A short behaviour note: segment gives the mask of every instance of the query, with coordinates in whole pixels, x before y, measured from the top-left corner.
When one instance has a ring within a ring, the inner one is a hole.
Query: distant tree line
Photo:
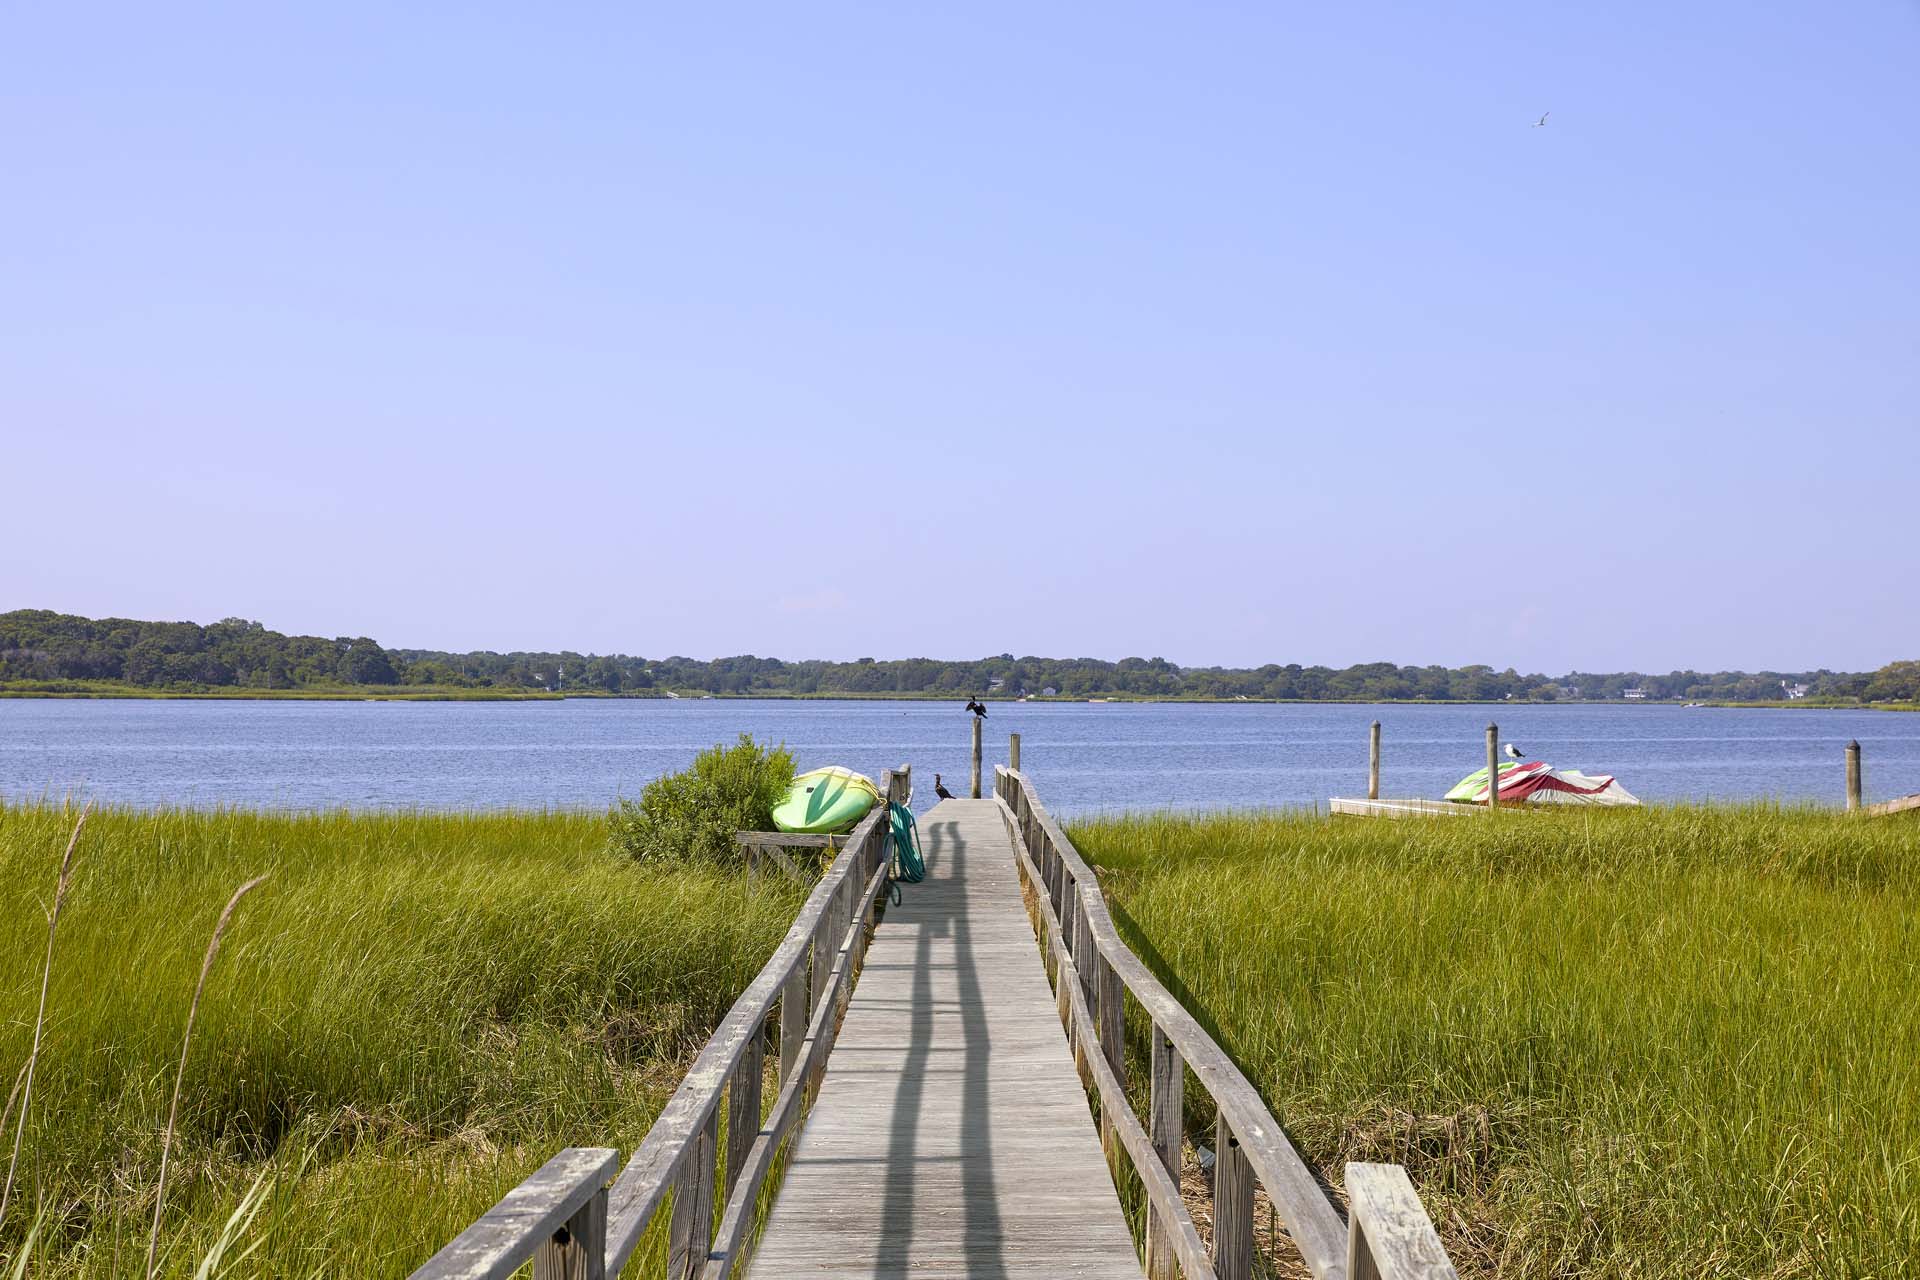
[[[1220,699],[1443,701],[1668,699],[1774,701],[1790,697],[1920,702],[1920,661],[1894,662],[1876,672],[1569,673],[1555,678],[1477,665],[1457,668],[1369,663],[1340,669],[1292,664],[1252,668],[1180,667],[1161,658],[1063,659],[1001,655],[976,660],[798,661],[742,656],[706,660],[556,652],[464,653],[385,648],[369,637],[289,636],[237,617],[210,624],[81,618],[38,609],[0,614],[0,682],[99,681],[157,690],[221,689],[304,690],[374,686],[416,686],[661,696],[665,693],[761,694],[1133,696]]]

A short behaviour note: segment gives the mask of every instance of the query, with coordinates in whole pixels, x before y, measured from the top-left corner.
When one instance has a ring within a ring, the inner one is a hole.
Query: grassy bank
[[[631,1150],[678,1079],[683,1064],[782,936],[799,901],[795,891],[696,870],[651,871],[605,853],[605,823],[580,815],[378,816],[107,812],[88,821],[59,927],[47,1020],[13,1206],[0,1227],[0,1251],[10,1260],[40,1213],[32,1275],[117,1277],[142,1271],[167,1108],[189,1000],[214,920],[235,885],[264,871],[270,878],[241,905],[206,989],[187,1066],[161,1236],[166,1275],[191,1276],[250,1187],[259,1182],[265,1203],[235,1249],[257,1248],[231,1275],[403,1274],[563,1144],[601,1142]],[[1,1091],[28,1056],[47,934],[43,911],[74,814],[49,807],[0,807],[0,882],[15,908],[0,927]]]
[[[1920,1251],[1920,896],[1920,822],[1854,822],[1827,814],[1755,808],[1532,815],[1497,821],[1319,821],[1290,817],[1140,817],[1081,823],[1072,832],[1083,853],[1101,865],[1123,929],[1174,990],[1205,1015],[1316,1166],[1334,1172],[1349,1158],[1406,1162],[1457,1259],[1511,1276],[1890,1276],[1907,1273]]]

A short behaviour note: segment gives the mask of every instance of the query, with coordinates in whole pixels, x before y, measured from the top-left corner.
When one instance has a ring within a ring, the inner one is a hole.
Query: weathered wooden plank
[[[607,1188],[603,1186],[536,1250],[532,1262],[533,1280],[605,1280],[606,1219],[608,1199]]]
[[[1151,1031],[1149,1129],[1155,1153],[1177,1184],[1184,1142],[1184,1065],[1177,1047],[1157,1024]],[[1157,1206],[1147,1226],[1147,1269],[1149,1280],[1170,1280],[1177,1275],[1175,1250],[1168,1238],[1169,1225]]]
[[[791,1076],[805,1038],[809,1012],[807,996],[807,974],[797,967],[783,985],[780,1004],[780,1041],[779,1062],[780,1080],[783,1085]]]
[[[1212,1254],[1214,1268],[1219,1280],[1251,1280],[1254,1242],[1253,1224],[1254,1178],[1245,1151],[1223,1109],[1218,1113],[1212,1185],[1214,1212]]]
[[[620,1163],[618,1150],[607,1148],[568,1148],[557,1154],[414,1272],[411,1280],[502,1280],[513,1273],[596,1197],[604,1204],[606,1183]]]
[[[1457,1280],[1457,1274],[1404,1168],[1399,1165],[1353,1162],[1346,1165],[1344,1178],[1350,1206],[1349,1280]]]
[[[1868,817],[1888,816],[1906,812],[1920,811],[1920,792],[1869,806],[1862,811]]]
[[[675,1179],[673,1205],[670,1223],[667,1276],[672,1280],[689,1280],[704,1264],[712,1238],[718,1112],[715,1108],[688,1149]]]
[[[761,1123],[764,1035],[751,1037],[730,1081],[728,1089],[728,1139],[724,1187],[730,1197]]]
[[[735,831],[734,839],[739,845],[761,848],[788,848],[839,849],[845,847],[852,840],[849,834],[824,835],[797,833],[750,831]]]
[[[1484,815],[1487,811],[1484,806],[1463,804],[1429,799],[1409,798],[1367,799],[1335,797],[1329,799],[1328,807],[1330,814],[1369,817],[1446,817]]]

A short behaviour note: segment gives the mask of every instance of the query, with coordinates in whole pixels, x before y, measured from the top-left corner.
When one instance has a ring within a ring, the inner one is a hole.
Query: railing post
[[[1861,747],[1857,740],[1849,741],[1845,750],[1846,772],[1846,810],[1850,812],[1859,811],[1862,803],[1862,784]]]
[[[1085,1002],[1090,1013],[1096,1012],[1099,1006],[1093,967],[1096,950],[1092,942],[1085,906],[1083,889],[1076,885],[1071,905],[1075,917],[1074,938],[1074,955]]]
[[[605,1280],[606,1240],[608,1189],[603,1185],[534,1254],[532,1272],[534,1280]]]
[[[803,1049],[810,1009],[807,998],[807,972],[804,960],[795,963],[793,971],[783,984],[780,1002],[780,1025],[779,1082],[784,1086],[798,1062]]]
[[[704,1264],[712,1243],[713,1200],[717,1138],[718,1110],[716,1105],[695,1139],[686,1150],[676,1177],[669,1235],[669,1253],[667,1274],[670,1280],[691,1280]]]
[[[1350,1206],[1348,1244],[1348,1280],[1458,1280],[1457,1274],[1405,1170],[1400,1165],[1351,1162],[1346,1165],[1344,1178]]]
[[[1163,1165],[1178,1186],[1183,1145],[1183,1096],[1185,1067],[1179,1050],[1156,1022],[1151,1031],[1151,1059],[1149,1136]],[[1159,1213],[1149,1211],[1147,1230],[1147,1273],[1150,1280],[1175,1280],[1178,1275],[1177,1256],[1169,1238],[1170,1226]]]
[[[1214,1226],[1212,1257],[1217,1280],[1251,1280],[1253,1251],[1253,1178],[1250,1164],[1222,1108],[1217,1114],[1215,1163],[1213,1174]]]
[[[1369,752],[1368,799],[1376,801],[1379,797],[1381,759],[1381,722],[1376,720],[1371,723],[1369,739]]]
[[[1021,768],[1021,734],[1012,732],[1009,736],[1009,768],[1017,773]]]
[[[728,1085],[728,1138],[723,1201],[730,1198],[756,1138],[761,1125],[764,1027],[759,1027],[749,1038]]]
[[[973,717],[971,739],[971,777],[970,796],[974,799],[981,799],[982,765],[982,717],[977,715]]]
[[[1105,1056],[1116,1077],[1124,1085],[1126,1077],[1124,1047],[1124,1022],[1123,983],[1119,972],[1098,949],[1096,944],[1093,948],[1093,964],[1096,971],[1098,993],[1097,1012],[1098,1033]]]
[[[854,896],[858,888],[851,875],[844,880],[840,889],[835,892],[828,906],[827,915],[831,922],[829,938],[832,959],[837,959],[842,941],[845,937],[852,919]],[[844,1010],[844,1002],[851,999],[851,983],[844,983],[834,997],[837,1002],[835,1016],[836,1021]]]
[[[812,1011],[817,1010],[827,991],[833,957],[834,947],[831,935],[831,901],[822,905],[820,917],[816,923],[812,942],[811,985],[809,1004],[809,1022]]]
[[[1488,775],[1488,807],[1490,812],[1498,808],[1498,754],[1497,747],[1498,729],[1496,723],[1489,723],[1486,730],[1486,764]]]

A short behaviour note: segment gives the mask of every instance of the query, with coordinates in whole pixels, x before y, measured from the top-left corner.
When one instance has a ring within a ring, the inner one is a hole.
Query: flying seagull
[[[1551,112],[1546,112],[1530,127],[1544,127],[1547,123],[1547,119]]]
[[[1505,746],[1505,753],[1511,758],[1517,761],[1524,759],[1523,754],[1515,744],[1509,742]]]
[[[965,709],[982,718],[986,717],[987,711],[983,704],[978,701],[976,697],[970,697]]]
[[[946,789],[941,780],[941,774],[935,773],[935,793],[937,797],[943,800],[954,798],[951,792]]]

